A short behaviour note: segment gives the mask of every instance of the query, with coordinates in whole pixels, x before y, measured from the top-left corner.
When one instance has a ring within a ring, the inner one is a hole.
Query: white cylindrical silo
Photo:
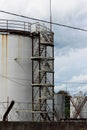
[[[65,117],[65,96],[64,95],[55,93],[54,98],[55,98],[54,102],[55,100],[55,108],[54,106],[56,113],[57,117],[60,121],[60,119],[64,119]]]
[[[11,29],[0,29],[0,120],[2,120],[4,114],[10,102],[13,100],[15,101],[14,109],[11,111],[8,117],[8,120],[23,120],[21,121],[31,120],[31,114],[29,114],[32,108],[31,109],[32,95],[32,89],[31,85],[32,79],[32,63],[30,59],[32,54],[32,39],[31,39],[29,34],[26,35],[26,31],[25,29],[25,34],[23,30],[22,30],[19,32],[17,32],[17,30],[13,28],[13,30]]]

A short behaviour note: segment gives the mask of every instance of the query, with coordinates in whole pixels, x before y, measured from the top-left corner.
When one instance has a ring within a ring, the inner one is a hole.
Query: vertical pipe
[[[45,111],[47,111],[47,99],[45,99]],[[45,46],[45,59],[47,56],[47,46]],[[45,73],[45,85],[47,82],[47,73]],[[45,87],[45,96],[47,96],[47,86],[43,86]],[[45,115],[45,120],[47,120],[47,112]]]
[[[50,1],[50,32],[52,32],[52,13],[51,4],[51,0]]]
[[[32,112],[34,111],[34,86],[32,86]],[[32,59],[32,84],[34,84],[34,71],[33,73],[34,66],[34,62],[33,64],[34,61]],[[34,55],[34,50],[33,37],[33,33],[32,35],[32,58]],[[32,120],[33,122],[34,120],[34,113],[32,113]]]
[[[54,121],[54,72],[53,72],[53,87],[52,87],[52,93],[53,93],[53,121]],[[54,58],[54,46],[52,46],[52,57]],[[54,59],[52,64],[53,70],[54,71]],[[55,35],[52,33],[52,35]],[[54,39],[53,39],[53,42],[54,42]],[[55,37],[53,36],[53,38]],[[53,43],[54,44],[54,43]]]
[[[5,72],[6,70],[5,74],[7,78],[8,76],[8,33],[7,35],[6,33],[5,38],[6,42],[5,40],[6,47],[5,52],[6,50],[6,68]],[[7,97],[8,93],[7,95],[8,91],[8,80],[6,80],[5,83],[6,95]],[[8,106],[8,102],[7,100],[7,104]],[[8,121],[8,117],[7,115],[7,119]],[[8,101],[8,96],[7,99]],[[7,108],[8,108],[8,107],[7,106]]]
[[[7,117],[12,108],[15,103],[16,102],[12,101],[11,102],[5,113],[3,117],[3,121],[6,121],[7,119]]]
[[[39,102],[40,110],[41,112],[41,86],[39,86],[39,99],[40,97]],[[41,82],[41,71],[40,73],[41,67],[41,63],[39,59],[39,85]],[[38,43],[39,49],[39,56],[41,56],[40,49],[41,49],[40,44],[40,33],[38,34],[39,36],[39,45]],[[40,122],[41,120],[41,115],[40,117]]]

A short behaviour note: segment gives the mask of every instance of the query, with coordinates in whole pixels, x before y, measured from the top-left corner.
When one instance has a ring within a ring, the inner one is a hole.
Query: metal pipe
[[[6,121],[7,117],[13,106],[15,102],[13,101],[11,101],[11,102],[5,113],[3,117],[3,121]]]
[[[51,0],[50,1],[50,32],[52,32],[52,13],[51,4]]]

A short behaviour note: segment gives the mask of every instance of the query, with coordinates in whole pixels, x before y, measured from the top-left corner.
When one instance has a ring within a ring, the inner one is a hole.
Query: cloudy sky
[[[53,30],[55,34],[55,80],[55,90],[56,92],[60,90],[61,89],[69,91],[71,93],[75,93],[79,91],[83,91],[83,92],[87,91],[87,45],[87,32],[84,32],[67,28],[57,26],[53,26]],[[87,29],[87,0],[52,0],[52,21],[55,22],[68,25],[82,28]],[[40,18],[40,19],[49,20],[49,14],[50,16],[49,9],[49,1],[51,0],[17,0],[11,1],[13,0],[0,0],[0,10],[2,10],[20,14],[23,15],[31,17]],[[0,13],[0,18],[7,18],[11,19],[14,17],[12,16],[11,16]],[[15,17],[16,19],[20,19],[19,18]]]

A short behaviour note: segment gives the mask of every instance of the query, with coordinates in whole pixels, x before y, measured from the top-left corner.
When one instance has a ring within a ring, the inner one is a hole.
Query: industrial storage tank
[[[33,24],[27,22],[12,20],[6,20],[2,19],[1,21],[0,19],[0,120],[2,120],[5,113],[12,100],[14,100],[15,104],[9,114],[7,118],[7,120],[18,121],[39,121],[54,120],[54,111],[53,113],[54,105],[54,55],[53,34],[50,30],[44,26],[37,26]],[[49,110],[49,99],[51,103],[51,107]]]
[[[26,106],[27,101],[28,103],[32,101],[32,90],[31,86],[32,76],[32,63],[30,59],[31,58],[32,50],[31,51],[32,45],[32,41],[30,37],[30,30],[27,29],[30,29],[30,25],[31,24],[18,21],[11,21],[1,20],[0,23],[0,109],[1,107],[0,116],[0,120],[2,120],[3,115],[7,108],[7,107],[12,100],[16,101],[15,102],[15,106],[18,111],[15,112],[17,113],[12,112],[11,117],[7,120],[27,120],[31,119],[29,118],[30,114],[26,119],[26,112],[21,118],[21,110],[24,109],[31,109],[31,104],[27,105]],[[20,109],[20,113],[19,111]],[[13,113],[13,117],[12,115]],[[17,31],[18,30],[20,31]],[[22,112],[23,114],[23,111]]]
[[[62,94],[55,93],[54,98],[55,98],[54,102],[55,100],[55,109],[57,117],[60,121],[60,119],[65,119],[65,96]]]

